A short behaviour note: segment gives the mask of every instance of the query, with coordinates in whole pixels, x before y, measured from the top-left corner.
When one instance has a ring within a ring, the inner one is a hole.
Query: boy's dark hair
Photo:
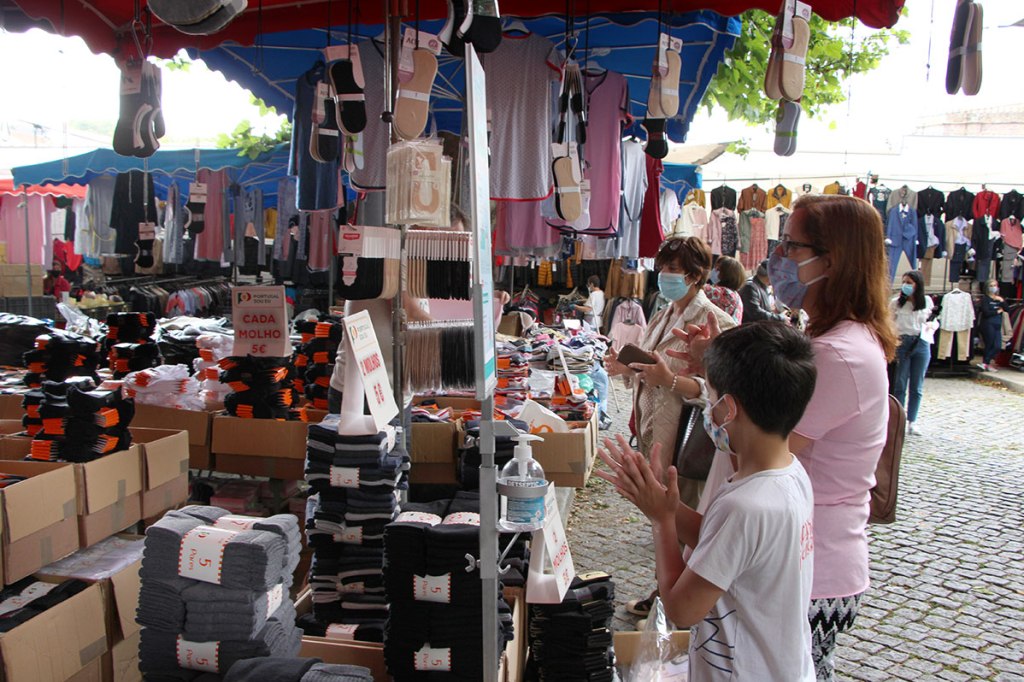
[[[596,288],[600,288],[600,279],[598,275],[590,275],[587,280],[587,284]]]
[[[731,394],[757,427],[767,433],[787,437],[800,420],[815,390],[816,373],[812,347],[809,338],[786,323],[775,321],[764,321],[740,326],[724,332],[714,340],[704,355],[707,380],[720,396]]]

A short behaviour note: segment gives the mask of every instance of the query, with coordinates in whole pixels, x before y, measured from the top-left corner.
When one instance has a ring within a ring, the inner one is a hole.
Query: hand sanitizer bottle
[[[543,527],[545,511],[545,496],[548,484],[541,466],[533,459],[531,441],[544,440],[538,436],[525,433],[514,438],[517,444],[514,450],[514,458],[503,467],[497,482],[498,491],[501,496],[499,526],[503,532],[532,532]]]

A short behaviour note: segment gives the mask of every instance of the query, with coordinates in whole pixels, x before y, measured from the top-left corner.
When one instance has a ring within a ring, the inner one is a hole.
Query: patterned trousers
[[[818,599],[812,599],[809,612],[812,641],[812,655],[817,682],[832,682],[834,674],[834,657],[837,644],[836,640],[839,633],[846,632],[853,626],[864,592],[847,597]]]

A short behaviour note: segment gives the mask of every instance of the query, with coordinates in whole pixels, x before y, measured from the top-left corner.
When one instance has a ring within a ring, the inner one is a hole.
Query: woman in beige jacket
[[[658,360],[654,365],[634,364],[628,367],[618,361],[616,351],[610,350],[605,359],[605,367],[610,375],[623,375],[632,382],[634,394],[634,413],[639,450],[648,457],[654,444],[660,442],[663,448],[674,448],[684,404],[692,404],[703,407],[700,399],[688,400],[682,395],[686,387],[680,376],[686,368],[682,361],[668,356],[665,350],[686,351],[686,343],[671,332],[675,328],[685,329],[689,324],[704,325],[710,315],[714,316],[722,330],[736,326],[735,320],[708,300],[703,290],[712,266],[710,247],[698,237],[672,237],[662,244],[655,260],[660,292],[672,303],[651,318],[640,346]],[[705,481],[680,478],[680,494],[684,504],[696,506]]]

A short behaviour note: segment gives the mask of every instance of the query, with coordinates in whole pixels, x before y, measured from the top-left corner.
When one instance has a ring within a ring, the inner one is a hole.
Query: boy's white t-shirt
[[[599,329],[605,305],[605,295],[603,291],[599,289],[590,292],[585,305],[592,310],[584,315],[584,320],[594,328]]]
[[[692,628],[689,653],[689,682],[729,680],[785,680],[795,682],[813,682],[815,677],[810,648],[811,637],[808,614],[813,576],[813,496],[810,480],[796,457],[789,467],[761,472],[737,481],[725,481],[714,495],[703,519],[698,543],[688,563],[689,569],[725,591],[708,615]]]

